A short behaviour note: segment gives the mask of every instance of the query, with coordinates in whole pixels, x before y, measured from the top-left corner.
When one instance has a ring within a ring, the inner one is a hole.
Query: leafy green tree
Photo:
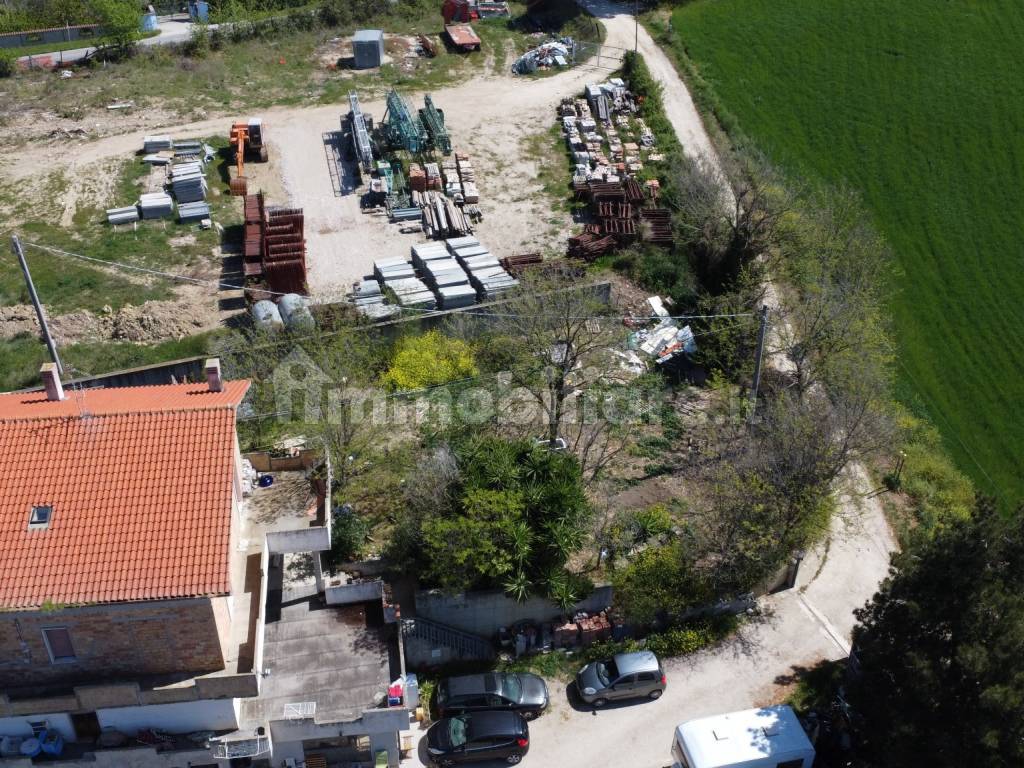
[[[392,363],[383,377],[383,383],[391,390],[400,391],[421,389],[476,376],[478,372],[474,360],[472,347],[466,341],[448,337],[438,331],[431,331],[424,334],[406,336],[398,344]]]
[[[705,603],[713,596],[708,585],[694,566],[681,542],[675,541],[663,546],[651,547],[642,551],[623,569],[617,570],[613,578],[615,602],[631,620],[641,624],[648,624],[663,616],[671,617],[680,615],[688,609]]]
[[[513,543],[514,531],[522,519],[524,507],[521,495],[514,491],[482,489],[469,489],[463,497],[461,515],[432,518],[423,525],[424,540],[431,553],[429,575],[444,588],[459,589],[478,581],[494,582],[511,573],[518,559]]]
[[[346,505],[334,511],[331,532],[331,548],[324,558],[324,567],[331,570],[342,563],[353,559],[359,554],[367,539],[369,532],[369,525],[350,507]]]
[[[990,501],[981,501],[972,519],[955,521],[932,537],[920,536],[910,548],[894,556],[890,575],[870,603],[856,614],[860,622],[853,635],[861,672],[849,693],[855,710],[863,720],[863,735],[871,763],[882,768],[909,768],[928,765],[937,768],[1013,768],[1024,764],[1024,515],[1001,516]]]
[[[115,46],[124,51],[132,48],[141,35],[139,5],[129,0],[93,0],[99,16],[99,20],[105,34],[113,40]]]
[[[451,591],[500,586],[519,601],[540,588],[550,595],[568,583],[577,594],[581,591],[578,582],[560,580],[569,557],[580,548],[592,511],[584,493],[579,463],[571,454],[546,450],[527,441],[509,441],[489,436],[459,436],[451,438],[449,449],[441,449],[428,461],[435,469],[413,480],[415,499],[427,496],[435,500],[431,509],[423,509],[419,500],[412,504],[407,527],[420,527],[422,546],[419,565],[439,586]],[[443,475],[444,483],[434,482]]]

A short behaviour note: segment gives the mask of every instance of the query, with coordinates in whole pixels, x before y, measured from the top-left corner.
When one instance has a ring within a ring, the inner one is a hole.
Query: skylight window
[[[48,528],[51,520],[53,511],[52,506],[48,505],[37,505],[32,507],[29,520],[29,529],[32,530]]]

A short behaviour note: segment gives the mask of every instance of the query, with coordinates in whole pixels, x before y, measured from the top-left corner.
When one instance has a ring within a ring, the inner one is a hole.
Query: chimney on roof
[[[205,363],[205,370],[209,391],[214,392],[219,392],[223,390],[223,380],[221,375],[221,371],[219,358],[208,358]]]
[[[65,399],[64,391],[56,364],[52,362],[42,364],[40,369],[40,373],[46,392],[48,401],[59,401]]]

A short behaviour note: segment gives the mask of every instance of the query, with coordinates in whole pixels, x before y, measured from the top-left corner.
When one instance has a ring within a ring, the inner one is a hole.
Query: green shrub
[[[963,520],[971,515],[975,498],[975,490],[969,478],[956,467],[946,450],[939,431],[928,422],[905,412],[900,415],[898,422],[904,441],[905,462],[898,485],[912,499],[915,522],[930,533],[943,528],[954,520]]]
[[[472,347],[463,340],[450,338],[435,330],[418,336],[414,335],[404,337],[399,343],[391,365],[383,378],[383,383],[392,391],[415,390],[477,376]]]
[[[345,505],[334,512],[331,533],[331,548],[325,559],[325,566],[330,570],[344,562],[352,560],[358,555],[365,544],[369,533],[369,526],[351,507]]]
[[[0,51],[0,77],[5,78],[12,76],[16,69],[16,61],[14,56],[7,52]]]
[[[661,536],[669,532],[672,527],[672,519],[665,505],[657,504],[646,509],[635,511],[634,516],[636,527],[636,535],[642,542],[654,537]]]
[[[191,31],[189,40],[184,47],[185,53],[190,56],[196,58],[203,58],[210,52],[211,48],[210,33],[205,25],[200,24],[193,27]]]

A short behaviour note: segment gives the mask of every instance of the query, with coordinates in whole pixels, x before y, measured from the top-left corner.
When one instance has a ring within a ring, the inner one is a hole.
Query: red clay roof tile
[[[66,400],[51,403],[40,393],[0,394],[0,487],[0,550],[3,554],[4,578],[0,579],[0,609],[35,608],[47,602],[66,604],[173,598],[228,593],[232,477],[235,441],[235,411],[249,387],[249,381],[225,382],[223,392],[210,392],[205,384],[97,389],[66,393]],[[46,530],[28,530],[30,508],[42,504],[53,505],[52,521]]]

